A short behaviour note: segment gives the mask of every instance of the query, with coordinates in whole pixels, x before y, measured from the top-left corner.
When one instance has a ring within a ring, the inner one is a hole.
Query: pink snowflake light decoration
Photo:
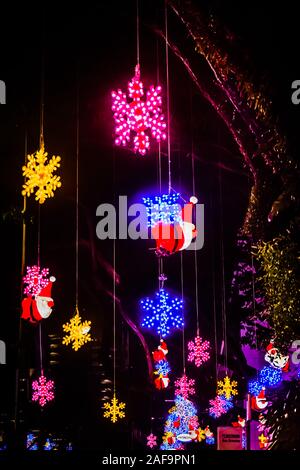
[[[188,399],[189,395],[193,395],[195,394],[195,390],[194,386],[195,384],[195,380],[193,379],[188,379],[188,377],[184,374],[181,378],[176,380],[175,383],[175,387],[176,387],[175,391],[175,395],[179,395],[183,397],[184,399]]]
[[[38,401],[40,406],[43,407],[49,402],[53,400],[54,398],[54,381],[50,380],[46,380],[48,379],[42,374],[38,379],[38,380],[33,381],[32,386],[33,393],[32,396],[32,400],[34,401]]]
[[[140,77],[140,69],[138,64],[135,68],[135,75],[128,85],[128,96],[119,89],[117,92],[112,91],[112,111],[114,112],[115,128],[115,144],[124,146],[128,143],[133,135],[133,141],[134,151],[144,156],[150,147],[150,142],[149,133],[158,142],[167,138],[165,133],[166,125],[162,112],[162,108],[161,86],[151,86],[144,100],[144,87]]]
[[[41,270],[39,266],[28,266],[26,269],[26,274],[23,278],[23,283],[28,285],[24,289],[24,294],[31,296],[38,296],[41,290],[49,284],[49,269],[45,268]]]
[[[210,342],[206,340],[202,342],[202,339],[198,334],[193,341],[189,341],[188,344],[188,351],[189,349],[188,360],[190,362],[195,362],[196,367],[199,367],[210,358],[210,354],[209,352],[210,346]]]
[[[155,436],[152,432],[151,434],[147,436],[147,446],[151,448],[156,447],[157,445],[157,436]]]
[[[215,399],[209,400],[210,407],[209,408],[209,415],[215,418],[219,418],[222,415],[227,413],[227,411],[233,407],[233,404],[231,399],[227,399],[223,396],[217,395]]]

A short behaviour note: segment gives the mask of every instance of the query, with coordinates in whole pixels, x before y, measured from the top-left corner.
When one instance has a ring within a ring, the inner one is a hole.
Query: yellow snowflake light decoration
[[[92,340],[91,336],[89,332],[91,327],[91,321],[86,321],[82,322],[79,313],[78,308],[76,308],[76,313],[74,317],[70,319],[70,322],[63,325],[63,330],[68,334],[63,337],[62,344],[67,345],[72,344],[72,348],[77,351],[86,343]]]
[[[28,161],[26,165],[22,167],[23,175],[25,178],[25,183],[23,186],[22,195],[29,197],[34,191],[36,187],[35,198],[40,204],[44,203],[46,199],[54,196],[54,191],[61,186],[60,176],[52,174],[60,167],[61,158],[58,156],[54,156],[48,161],[47,157],[49,153],[45,152],[44,144],[42,143],[39,150],[35,153],[27,156]]]
[[[105,418],[109,418],[113,422],[111,423],[116,423],[118,419],[121,419],[125,417],[125,411],[126,404],[122,402],[119,402],[117,398],[115,392],[114,395],[111,401],[112,402],[105,402],[103,408],[107,411],[104,411],[103,415]]]
[[[218,381],[218,387],[217,394],[225,396],[226,399],[230,399],[233,396],[238,395],[238,390],[237,392],[236,388],[238,384],[237,381],[230,381],[230,377],[226,376],[223,381]]]
[[[199,427],[196,432],[197,437],[197,441],[200,442],[206,439],[206,433],[205,429],[203,429],[200,427]]]

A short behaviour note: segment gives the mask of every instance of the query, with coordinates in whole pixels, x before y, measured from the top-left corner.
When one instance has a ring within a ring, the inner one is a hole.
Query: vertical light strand
[[[139,8],[139,0],[136,0],[136,38],[137,56],[137,65],[141,64],[140,63],[140,27]]]
[[[78,66],[77,68],[77,76],[76,99],[76,243],[76,264],[75,269],[76,275],[75,273],[76,278],[75,280],[76,286],[75,290],[76,310],[76,314],[78,310],[79,290],[79,133],[80,129],[79,124],[79,77]]]
[[[225,271],[224,248],[224,241],[223,218],[223,198],[222,177],[221,168],[219,163],[219,170],[218,174],[219,178],[219,191],[220,213],[220,244],[221,266],[221,276],[222,288],[221,290],[222,318],[223,334],[225,363],[226,375],[228,372],[228,362],[227,339],[227,329],[226,306],[226,302]]]
[[[168,32],[168,11],[167,0],[165,0],[165,43],[166,65],[166,80],[167,102],[167,142],[168,164],[168,192],[170,195],[172,187],[171,168],[171,147],[170,124],[170,102],[169,79],[169,55]]]
[[[162,175],[161,156],[161,142],[158,142],[158,180],[159,192],[161,195],[162,191]],[[157,70],[157,84],[159,84],[160,77],[159,62],[159,43],[157,38],[156,43],[156,50]]]
[[[113,381],[114,395],[116,391],[116,240],[114,237],[113,242]]]
[[[182,309],[183,324],[182,331],[182,351],[183,371],[184,376],[186,372],[186,367],[185,348],[185,324],[184,309]],[[184,279],[183,260],[183,251],[181,251],[180,254],[180,263],[181,283],[181,297],[183,303],[184,297]]]
[[[191,116],[191,149],[192,171],[192,195],[194,196],[196,195],[195,174],[195,169],[194,146],[194,142],[193,119],[193,108],[192,89],[191,92],[190,100]],[[197,336],[200,336],[199,313],[198,287],[198,261],[197,250],[194,250],[194,259],[195,281],[195,304],[196,310],[197,332]]]
[[[213,305],[213,313],[214,331],[214,335],[215,357],[215,365],[216,379],[216,383],[218,380],[218,347],[217,330],[217,326],[216,303],[216,283],[215,260],[215,238],[213,235],[212,242],[212,283]],[[213,201],[212,194],[210,197],[210,206],[211,214],[215,213],[214,212]]]

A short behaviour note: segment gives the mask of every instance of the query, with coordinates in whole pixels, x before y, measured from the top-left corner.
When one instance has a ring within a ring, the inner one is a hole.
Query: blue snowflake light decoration
[[[171,369],[170,365],[169,365],[168,361],[164,360],[161,360],[156,363],[155,364],[155,368],[158,374],[164,375],[164,376],[170,373]]]
[[[265,386],[275,386],[279,384],[281,382],[282,378],[282,373],[280,370],[270,367],[266,366],[260,371],[259,376],[259,381]]]
[[[205,439],[206,444],[210,445],[214,445],[215,444],[215,440],[214,436],[206,436],[206,441]]]
[[[148,227],[153,227],[160,222],[164,224],[171,224],[182,221],[182,208],[179,202],[180,194],[178,193],[174,193],[170,194],[165,194],[157,196],[149,197],[143,197],[142,200],[146,207],[148,219]]]
[[[142,309],[146,314],[142,322],[142,327],[151,328],[156,330],[157,334],[160,334],[164,338],[169,335],[172,329],[178,329],[184,326],[182,311],[183,311],[183,300],[176,297],[173,299],[163,287],[157,292],[155,294],[155,299],[147,298],[141,300],[140,302]]]
[[[250,394],[254,396],[258,396],[261,391],[263,387],[264,386],[262,382],[257,380],[253,380],[248,383],[248,390]]]

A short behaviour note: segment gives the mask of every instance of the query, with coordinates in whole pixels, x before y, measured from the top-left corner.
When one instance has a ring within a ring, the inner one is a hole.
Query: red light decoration
[[[175,385],[176,389],[175,390],[175,394],[178,395],[182,396],[184,399],[188,399],[189,395],[193,395],[195,394],[195,390],[194,386],[195,384],[195,380],[193,379],[188,379],[188,377],[184,374],[181,378],[175,381]]]
[[[41,407],[44,407],[46,404],[54,399],[54,381],[50,380],[46,380],[48,379],[42,374],[38,379],[38,380],[33,381],[32,386],[33,393],[32,395],[32,399],[33,401],[37,401]]]
[[[195,362],[196,367],[199,367],[210,358],[210,354],[209,352],[210,346],[210,342],[206,340],[207,341],[202,341],[202,339],[198,334],[193,341],[189,341],[188,344],[188,351],[189,349],[188,360],[190,362]]]
[[[150,149],[150,141],[149,134],[158,142],[167,138],[165,133],[166,125],[162,112],[162,108],[161,86],[151,86],[146,95],[144,100],[144,87],[140,77],[140,68],[138,64],[135,68],[135,75],[128,85],[128,96],[119,88],[117,92],[112,90],[112,108],[115,124],[115,132],[116,136],[115,141],[116,145],[126,146],[133,137],[133,147],[135,152],[143,156]]]

